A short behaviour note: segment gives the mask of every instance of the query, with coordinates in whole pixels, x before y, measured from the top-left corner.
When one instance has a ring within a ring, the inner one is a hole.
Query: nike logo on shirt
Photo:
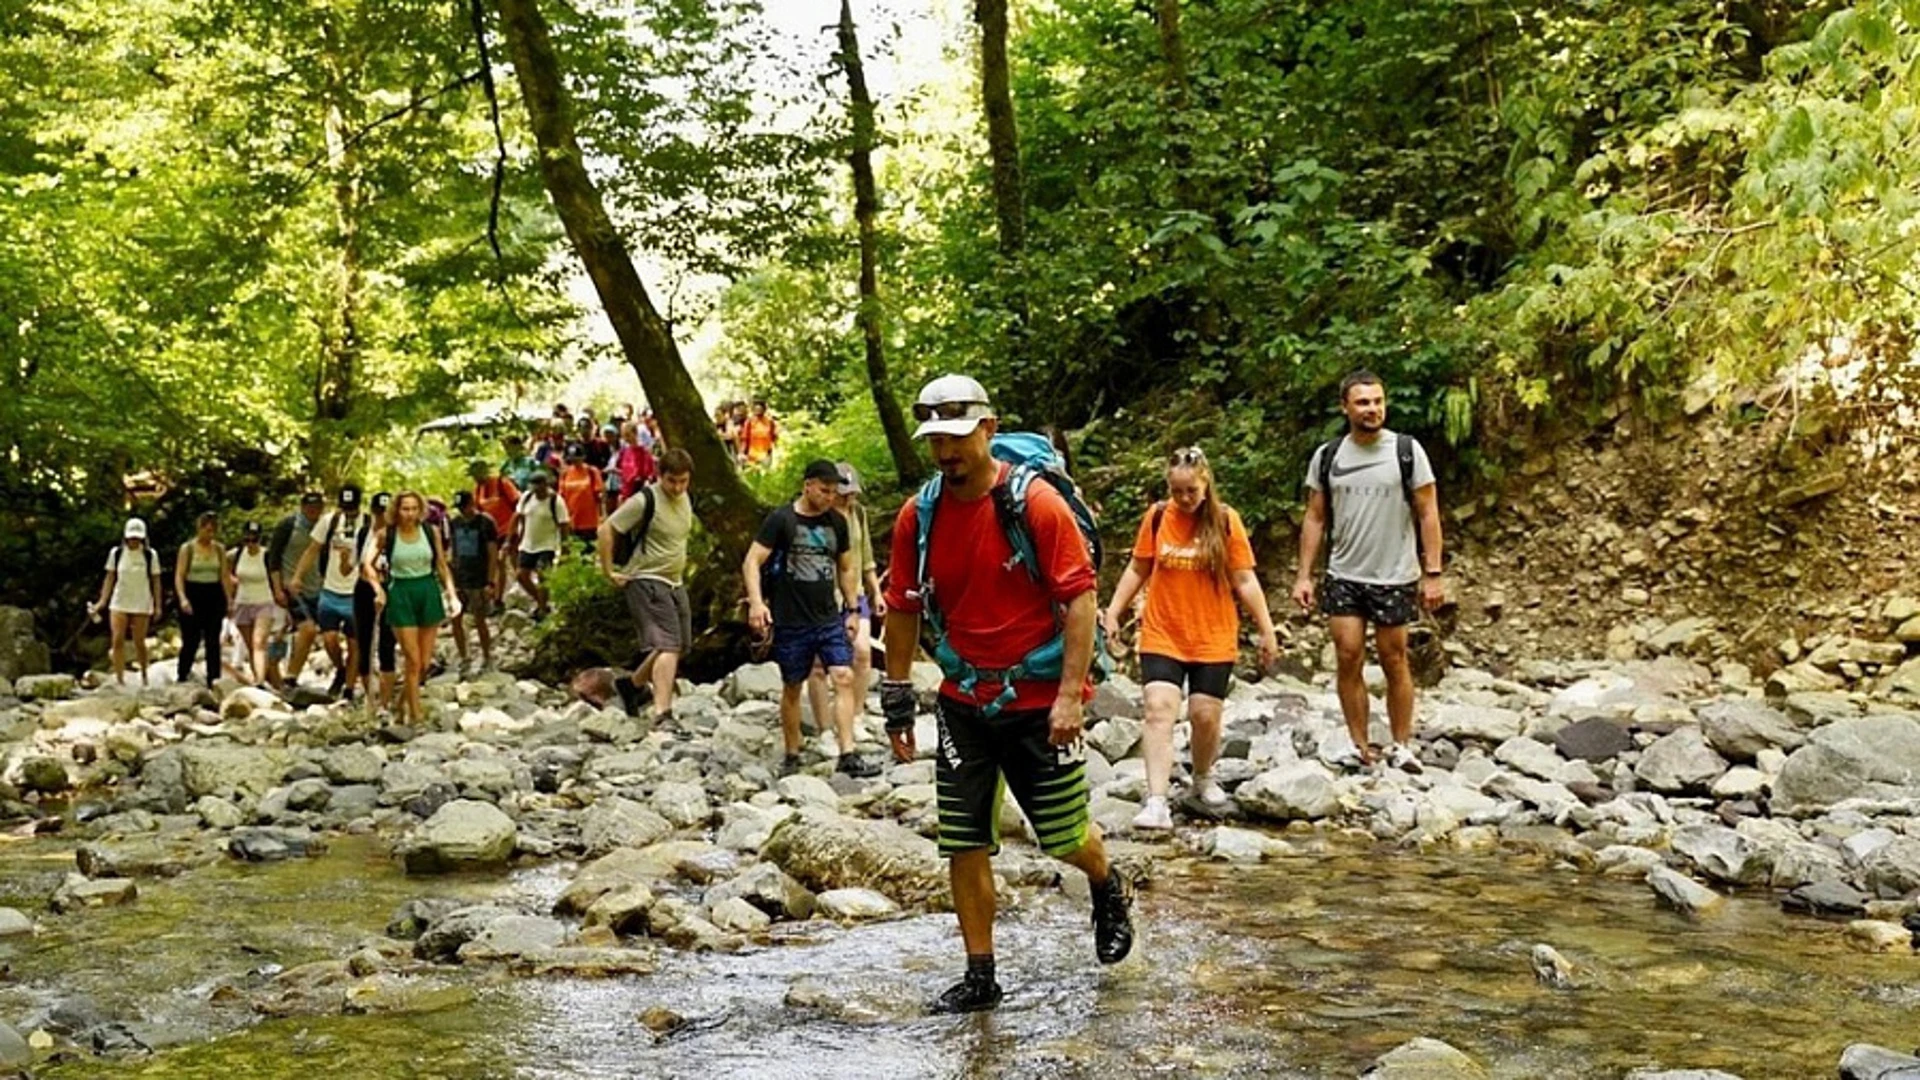
[[[1346,476],[1373,468],[1384,463],[1376,461],[1343,468],[1336,463],[1330,467],[1330,474],[1334,479]]]

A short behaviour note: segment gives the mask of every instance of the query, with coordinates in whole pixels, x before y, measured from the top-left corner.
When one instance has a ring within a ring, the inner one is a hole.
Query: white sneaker
[[[1229,802],[1229,797],[1222,787],[1208,774],[1194,778],[1193,792],[1205,806],[1216,808],[1223,807]]]
[[[1409,774],[1418,774],[1424,771],[1422,765],[1407,745],[1396,743],[1392,747],[1387,756],[1387,762],[1391,767],[1399,769]]]
[[[1164,796],[1150,796],[1141,810],[1132,821],[1133,828],[1139,830],[1169,830],[1173,827],[1169,805]]]

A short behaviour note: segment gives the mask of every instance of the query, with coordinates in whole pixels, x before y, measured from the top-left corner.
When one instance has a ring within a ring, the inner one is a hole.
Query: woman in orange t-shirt
[[[1171,829],[1172,823],[1167,798],[1172,762],[1173,727],[1185,688],[1192,731],[1193,793],[1208,807],[1224,806],[1228,798],[1210,773],[1220,751],[1223,702],[1238,653],[1239,616],[1235,599],[1252,615],[1258,628],[1261,665],[1270,666],[1279,656],[1276,631],[1258,578],[1248,535],[1239,515],[1219,499],[1210,467],[1198,447],[1188,447],[1172,454],[1167,475],[1170,500],[1151,507],[1140,525],[1131,559],[1102,618],[1109,637],[1118,635],[1120,618],[1144,586],[1146,594],[1138,647],[1145,692],[1144,751],[1149,797],[1133,824],[1136,829]]]
[[[599,505],[605,489],[604,479],[600,470],[587,463],[584,445],[576,443],[568,446],[565,457],[566,466],[559,476],[557,486],[559,497],[565,502],[574,537],[592,548],[596,542],[600,516]]]

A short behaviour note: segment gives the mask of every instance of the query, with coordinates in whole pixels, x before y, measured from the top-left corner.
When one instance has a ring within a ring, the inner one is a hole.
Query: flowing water
[[[1735,899],[1720,916],[1695,923],[1655,907],[1644,885],[1586,877],[1537,856],[1424,856],[1362,847],[1241,868],[1162,856],[1136,910],[1142,939],[1135,959],[1107,971],[1093,963],[1085,904],[1056,893],[1030,898],[1002,914],[997,949],[1008,1000],[995,1014],[960,1018],[924,1017],[919,1004],[956,974],[960,952],[951,915],[920,916],[851,930],[808,923],[783,944],[733,956],[663,952],[656,975],[611,980],[513,979],[483,968],[459,973],[476,992],[470,1002],[430,1014],[258,1020],[228,987],[257,988],[274,966],[340,958],[380,931],[398,902],[427,893],[548,903],[566,881],[565,866],[522,871],[503,879],[408,881],[371,841],[347,838],[320,860],[264,866],[221,864],[143,886],[132,907],[41,917],[39,937],[0,944],[10,974],[0,985],[0,1015],[18,1022],[60,996],[83,993],[162,1050],[123,1060],[75,1057],[42,1070],[42,1077],[278,1077],[327,1073],[358,1078],[712,1078],[1131,1077],[1352,1077],[1382,1052],[1415,1035],[1445,1039],[1485,1064],[1495,1078],[1620,1077],[1635,1066],[1720,1067],[1753,1080],[1831,1076],[1844,1045],[1864,1040],[1907,1049],[1920,1035],[1920,958],[1851,952],[1837,925],[1781,915],[1767,896]],[[0,848],[0,901],[37,912],[71,862],[70,848],[42,839]],[[1533,943],[1550,942],[1579,966],[1579,989],[1558,992],[1536,985],[1528,961]],[[657,1039],[636,1017],[661,1006],[696,1021],[676,1037]],[[783,1004],[791,985],[807,978],[830,1005],[805,1011]]]

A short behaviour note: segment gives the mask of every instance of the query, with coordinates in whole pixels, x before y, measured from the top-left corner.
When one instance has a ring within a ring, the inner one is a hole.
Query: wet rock
[[[1882,898],[1891,899],[1902,897],[1920,889],[1920,837],[1900,837],[1878,847],[1863,862],[1863,885]]]
[[[1537,982],[1552,989],[1561,990],[1573,989],[1575,985],[1573,964],[1549,944],[1536,943],[1530,952],[1530,964]]]
[[[815,906],[815,895],[778,866],[769,862],[759,864],[738,877],[710,888],[703,898],[704,903],[715,912],[714,922],[723,929],[732,929],[718,918],[719,907],[730,899],[742,899],[775,919],[803,920],[811,916]]]
[[[582,945],[529,951],[511,959],[507,965],[514,975],[537,977],[553,976],[602,979],[634,975],[651,975],[657,968],[657,957],[651,949],[614,947],[592,947]]]
[[[1920,1057],[1868,1044],[1852,1044],[1844,1051],[1839,1064],[1839,1080],[1920,1080]]]
[[[187,799],[192,800],[206,795],[258,799],[279,783],[287,769],[283,752],[241,745],[196,742],[161,751],[161,755],[177,753],[181,766],[181,776]]]
[[[394,911],[385,930],[387,937],[402,941],[412,941],[418,939],[431,924],[455,912],[471,905],[457,899],[430,897],[412,899],[404,902]]]
[[[1683,727],[1657,740],[1645,750],[1634,771],[1636,777],[1654,790],[1669,793],[1705,790],[1728,769],[1728,762],[1708,746],[1699,728]]]
[[[288,809],[297,812],[320,812],[326,809],[332,799],[332,787],[324,778],[310,778],[297,781],[288,787],[285,797],[285,804]]]
[[[1714,1069],[1686,1069],[1676,1070],[1654,1069],[1637,1069],[1627,1074],[1626,1080],[1743,1080],[1737,1075]]]
[[[680,781],[668,781],[659,785],[650,802],[653,811],[677,828],[686,828],[706,825],[712,815],[712,808],[704,790],[697,784]]]
[[[1783,911],[1829,917],[1838,916],[1858,917],[1864,915],[1869,896],[1841,880],[1829,879],[1793,888],[1782,901]]]
[[[1554,733],[1554,748],[1566,759],[1598,763],[1607,761],[1635,748],[1634,739],[1625,726],[1605,717],[1589,717],[1566,725]]]
[[[765,931],[773,921],[770,916],[743,898],[733,897],[713,905],[711,909],[711,923],[722,931],[750,935]]]
[[[1791,754],[1774,784],[1773,806],[1777,812],[1796,814],[1816,812],[1850,798],[1895,800],[1920,797],[1920,723],[1910,713],[1841,719],[1808,734],[1807,743]]]
[[[816,806],[807,806],[777,828],[762,849],[762,856],[814,891],[852,887],[871,888],[905,904],[922,904],[947,894],[946,871],[933,842],[893,822],[853,820]]]
[[[618,796],[607,796],[598,800],[581,815],[580,834],[588,856],[596,858],[620,847],[644,847],[666,837],[674,828],[669,821],[651,809],[632,800]]]
[[[512,820],[491,804],[469,800],[456,800],[445,805],[423,824],[403,846],[402,853],[408,874],[431,874],[500,867],[513,852],[517,829]]]
[[[1235,801],[1250,814],[1273,820],[1317,820],[1333,814],[1339,807],[1336,783],[1331,772],[1317,762],[1295,761],[1261,773],[1235,791]]]
[[[1670,847],[1696,869],[1711,879],[1733,885],[1765,884],[1769,879],[1772,863],[1758,844],[1732,829],[1721,826],[1684,826],[1675,831],[1670,840]]]
[[[833,920],[844,922],[864,921],[891,917],[900,911],[899,906],[886,896],[874,890],[862,888],[831,889],[816,896],[816,913]]]
[[[55,794],[68,790],[71,786],[71,780],[64,764],[56,758],[41,755],[24,758],[19,765],[19,787],[22,791]]]
[[[244,813],[230,801],[214,796],[203,796],[192,804],[189,810],[199,816],[203,824],[210,829],[227,830],[238,827],[246,822]]]
[[[128,904],[136,899],[138,892],[135,882],[130,879],[111,879],[91,880],[77,874],[67,876],[49,902],[53,911],[63,913],[85,909]]]
[[[1236,863],[1252,863],[1291,853],[1291,847],[1285,842],[1252,830],[1220,826],[1208,831],[1202,839],[1201,850],[1212,859]]]
[[[419,1015],[464,1007],[473,1003],[477,995],[472,988],[438,979],[389,973],[377,973],[365,977],[344,989],[341,1010],[348,1015]]]
[[[557,948],[567,943],[569,933],[566,925],[555,919],[538,916],[514,914],[491,921],[457,950],[458,959],[463,963],[507,960],[542,950]]]
[[[677,864],[684,859],[713,849],[712,845],[694,841],[666,841],[643,848],[618,848],[582,867],[556,902],[555,911],[562,914],[582,914],[604,895],[616,889],[633,885],[652,885],[675,876]]]
[[[125,841],[96,841],[81,845],[75,852],[76,865],[82,875],[91,878],[174,877],[194,868],[217,861],[219,852],[206,846],[196,838],[177,838],[171,839],[145,838]]]
[[[9,1024],[0,1020],[0,1070],[14,1071],[24,1069],[32,1064],[34,1059],[34,1051],[23,1036]]]
[[[1687,915],[1701,915],[1713,912],[1724,904],[1724,898],[1710,889],[1665,866],[1660,866],[1649,870],[1646,880],[1662,904]]]
[[[1597,852],[1597,865],[1603,875],[1609,877],[1644,879],[1648,872],[1665,863],[1659,853],[1643,848],[1626,845],[1610,845]]]
[[[652,890],[645,884],[631,884],[610,890],[594,900],[584,913],[584,926],[589,927],[606,927],[619,934],[644,933],[646,916],[655,899]]]
[[[303,827],[253,827],[236,829],[230,837],[227,850],[234,857],[250,862],[271,862],[294,858],[318,857],[328,849],[325,838]]]
[[[0,938],[20,936],[33,934],[36,929],[32,919],[17,909],[6,907],[0,907]]]
[[[1849,923],[1847,929],[1848,943],[1863,952],[1911,952],[1912,934],[1902,924],[1889,922],[1861,919]]]
[[[1461,1051],[1440,1040],[1422,1037],[1403,1044],[1377,1059],[1361,1075],[1361,1080],[1485,1080],[1487,1074],[1484,1069]]]
[[[1804,736],[1785,715],[1761,701],[1750,699],[1730,699],[1708,705],[1699,710],[1701,726],[1710,746],[1731,761],[1752,763],[1761,752],[1770,748],[1792,750],[1803,744]]]
[[[514,909],[490,905],[472,905],[458,908],[432,921],[414,942],[414,957],[425,961],[448,963],[456,961],[461,948],[477,937],[495,922],[522,914]]]
[[[460,793],[451,783],[435,783],[420,792],[405,799],[399,805],[404,812],[422,820],[430,819],[443,808],[458,799]]]

